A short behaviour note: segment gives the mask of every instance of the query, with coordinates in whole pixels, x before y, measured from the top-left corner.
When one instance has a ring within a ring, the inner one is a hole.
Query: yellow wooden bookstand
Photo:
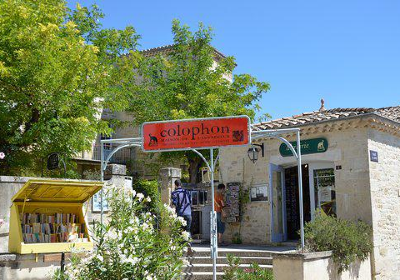
[[[66,181],[46,179],[38,179],[36,180],[29,180],[18,192],[12,199],[12,204],[10,212],[9,248],[9,252],[24,254],[66,252],[71,251],[72,247],[89,250],[93,249],[93,244],[89,236],[82,209],[83,203],[92,197],[98,191],[103,187],[103,182],[74,181],[70,180]],[[20,217],[20,213],[39,213],[43,214],[68,213],[78,215],[80,223],[85,223],[85,234],[89,242],[68,242],[46,243],[24,243]]]

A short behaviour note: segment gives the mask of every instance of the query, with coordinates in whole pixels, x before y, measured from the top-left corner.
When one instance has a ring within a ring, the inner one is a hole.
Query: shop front
[[[272,203],[270,203],[271,219],[271,242],[280,242],[290,240],[297,240],[299,236],[298,232],[300,228],[299,197],[298,176],[297,167],[292,154],[284,143],[279,146],[279,153],[282,158],[288,157],[293,160],[291,162],[283,163],[278,160],[269,163],[269,184],[271,188],[270,196]],[[305,223],[311,221],[315,215],[315,210],[321,210],[330,215],[336,216],[335,166],[333,161],[327,161],[303,160],[302,169],[303,200],[304,218]],[[304,156],[308,155],[325,153],[328,149],[328,140],[325,138],[311,138],[300,141],[302,152]],[[291,143],[296,146],[295,142]]]
[[[235,169],[237,160],[233,161],[233,166],[228,166],[226,162],[221,161],[227,168],[221,174],[224,182],[240,180],[237,175],[242,175],[243,189],[247,187],[250,199],[243,209],[243,216],[242,223],[246,224],[253,220],[264,222],[265,231],[246,239],[243,235],[242,239],[250,243],[254,240],[263,240],[263,243],[274,243],[286,241],[294,241],[299,239],[300,219],[299,181],[296,158],[291,154],[284,152],[285,145],[274,139],[266,139],[262,141],[268,151],[257,162],[253,163],[243,156],[241,168]],[[317,151],[304,149],[302,157],[303,212],[303,218],[305,222],[312,221],[316,211],[321,210],[333,216],[337,216],[336,189],[336,178],[340,168],[341,152],[337,149],[329,147],[327,137],[334,139],[327,133],[324,138],[307,138],[301,141],[301,146],[309,146],[315,142],[324,143],[324,148]],[[264,200],[253,199],[257,193],[256,188],[260,185],[266,186],[266,196]],[[250,217],[246,212],[247,208],[253,213]],[[230,228],[234,229],[237,226],[233,223]],[[257,227],[252,222],[249,227]]]
[[[390,275],[392,269],[387,267],[391,256],[400,255],[400,237],[394,238],[392,233],[397,232],[400,227],[400,209],[393,207],[400,204],[400,180],[398,175],[400,163],[400,106],[377,109],[343,109],[323,110],[259,124],[252,125],[253,131],[297,127],[301,129],[302,171],[304,222],[311,221],[319,210],[336,217],[355,221],[362,220],[373,226],[374,242],[374,250],[372,258],[373,273],[377,275]],[[232,242],[239,235],[242,242],[246,244],[274,244],[287,241],[295,241],[299,239],[300,220],[297,160],[279,139],[265,137],[252,142],[258,148],[258,159],[254,160],[247,151],[253,146],[225,148],[220,150],[220,180],[224,183],[239,182],[244,190],[240,194],[249,195],[250,199],[242,199],[243,203],[240,222],[228,223],[224,238],[227,243]],[[265,186],[265,199],[256,199],[259,193],[259,186]],[[291,142],[295,141],[295,135],[289,133],[282,136]],[[388,213],[397,213],[396,216]]]

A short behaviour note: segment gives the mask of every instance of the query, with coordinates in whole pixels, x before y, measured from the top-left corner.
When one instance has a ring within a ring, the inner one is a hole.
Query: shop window
[[[207,191],[199,191],[199,203],[200,205],[204,205],[207,204]]]
[[[199,205],[199,191],[191,191],[192,205],[195,206]]]
[[[315,203],[317,209],[320,209],[329,215],[336,216],[336,198],[335,181],[334,168],[328,168],[326,169],[322,169],[314,170],[313,174],[314,178]]]

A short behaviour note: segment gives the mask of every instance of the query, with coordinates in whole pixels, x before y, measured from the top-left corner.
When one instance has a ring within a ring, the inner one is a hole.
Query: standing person
[[[225,191],[225,185],[221,183],[221,184],[218,185],[217,190],[214,197],[214,206],[215,210],[217,213],[217,225],[218,241],[218,245],[223,245],[222,242],[222,236],[225,230],[225,224],[222,220],[222,211],[223,207],[225,207],[224,197]]]
[[[176,189],[172,192],[171,197],[172,204],[175,206],[176,212],[178,216],[183,217],[186,222],[186,225],[185,230],[190,234],[192,218],[191,211],[191,204],[192,202],[191,197],[191,193],[187,190],[183,189],[181,185],[181,181],[179,179],[174,182]]]

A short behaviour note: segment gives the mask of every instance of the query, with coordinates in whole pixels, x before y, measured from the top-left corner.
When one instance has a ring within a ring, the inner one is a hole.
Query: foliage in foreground
[[[73,254],[70,264],[67,265],[65,275],[57,271],[53,279],[85,280],[112,279],[176,279],[180,277],[183,263],[182,259],[187,243],[189,235],[180,228],[186,223],[182,218],[177,217],[174,210],[164,205],[161,216],[157,221],[153,214],[146,211],[151,200],[143,195],[132,190],[124,190],[114,188],[109,191],[108,196],[110,208],[109,221],[103,226],[99,224],[95,226],[93,239],[97,247],[95,251],[86,253],[82,257],[82,253]]]
[[[365,260],[369,255],[372,250],[372,230],[371,226],[361,221],[355,222],[344,220],[329,216],[322,212],[318,212],[314,221],[310,222],[305,225],[305,244],[307,250],[316,252],[321,251],[332,251],[334,261],[338,267],[339,272],[349,269],[349,265],[357,259],[361,261]]]
[[[5,174],[32,175],[40,173],[39,159],[44,159],[50,152],[60,152],[66,159],[90,148],[93,141],[98,133],[109,134],[111,130],[107,122],[99,119],[101,110],[106,107],[112,111],[123,110],[134,86],[130,86],[129,91],[125,90],[126,83],[136,85],[133,69],[140,63],[140,55],[136,49],[138,37],[133,27],[129,26],[122,30],[102,28],[100,20],[104,15],[95,5],[89,8],[77,5],[76,9],[69,9],[65,0],[0,0],[0,125],[1,129],[0,150],[6,154],[5,160],[0,160],[0,172]]]
[[[236,257],[229,254],[227,255],[229,266],[228,268],[224,269],[224,274],[223,279],[226,280],[273,280],[273,274],[271,270],[267,269],[260,268],[260,266],[255,263],[250,266],[250,268],[244,268],[246,269],[239,268],[240,262],[240,258]]]
[[[162,214],[161,213],[164,206],[161,201],[161,196],[159,190],[159,185],[157,181],[156,180],[152,180],[136,179],[133,183],[133,188],[136,192],[143,193],[145,196],[150,198],[151,200],[148,204],[148,211],[156,215]]]

